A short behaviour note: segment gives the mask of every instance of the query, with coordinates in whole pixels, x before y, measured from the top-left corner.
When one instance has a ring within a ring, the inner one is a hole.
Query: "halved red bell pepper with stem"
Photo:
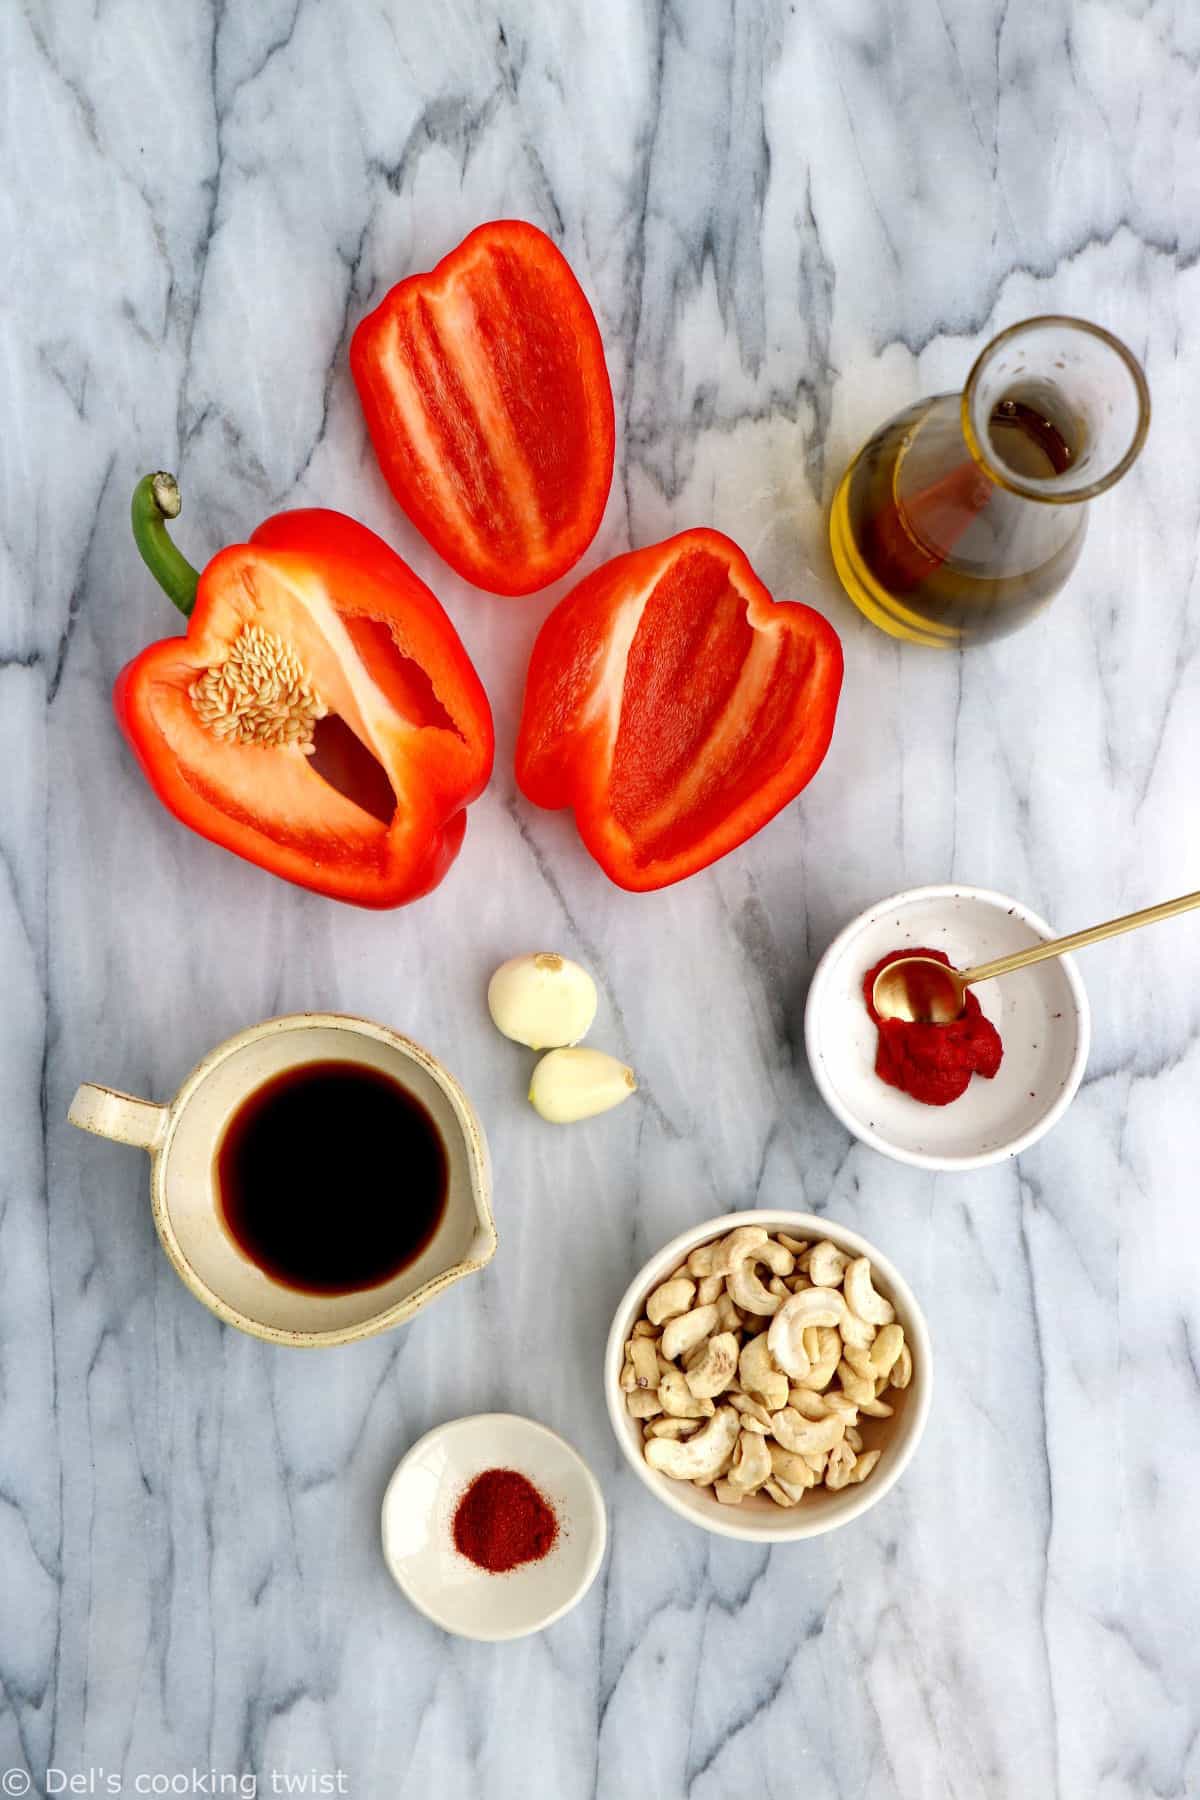
[[[827,753],[844,669],[840,641],[830,623],[804,604],[774,601],[737,545],[714,529],[694,529],[651,547],[616,557],[586,578],[551,612],[534,644],[516,752],[517,781],[527,798],[544,808],[572,807],[585,847],[614,882],[630,891],[656,890],[696,873],[747,840],[805,787]]]
[[[600,525],[611,483],[614,459],[613,401],[600,335],[588,301],[562,254],[543,232],[524,221],[502,220],[479,226],[431,271],[403,279],[355,330],[350,349],[351,367],[381,470],[401,507],[442,558],[468,581],[497,594],[522,595],[543,588],[567,572],[585,551]]]
[[[131,507],[134,536],[143,559],[188,622],[187,633],[150,645],[122,671],[113,694],[118,721],[157,796],[180,820],[198,833],[273,874],[325,895],[371,908],[395,907],[428,892],[442,879],[462,844],[466,805],[481,793],[490,776],[495,739],[488,701],[459,637],[435,596],[380,538],[343,514],[319,509],[285,512],[262,523],[247,542],[221,550],[199,575],[172,542],[165,524],[181,510],[175,477],[160,472],[139,482]]]

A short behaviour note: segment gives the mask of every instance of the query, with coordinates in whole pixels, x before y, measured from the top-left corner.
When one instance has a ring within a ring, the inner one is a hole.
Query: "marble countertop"
[[[283,1771],[368,1800],[777,1796],[1111,1799],[1200,1793],[1200,1220],[1200,926],[1185,919],[1089,953],[1094,1045],[1084,1086],[1064,1123],[1019,1162],[956,1178],[904,1169],[853,1143],[819,1102],[802,1052],[802,1006],[814,959],[847,917],[886,892],[951,878],[1012,892],[1064,929],[1200,885],[1200,627],[1197,623],[1200,17],[1169,0],[726,5],[468,0],[32,3],[5,9],[0,680],[4,1154],[0,1163],[0,1765],[49,1793],[91,1770],[92,1792],[249,1791]],[[848,676],[833,751],[808,792],[746,848],[681,887],[639,898],[609,886],[562,817],[536,813],[516,794],[511,759],[523,664],[554,592],[522,603],[480,596],[448,572],[393,506],[374,465],[346,367],[351,328],[399,274],[430,265],[475,223],[513,213],[559,240],[597,309],[617,398],[618,479],[585,566],[693,523],[731,532],[775,593],[812,600],[844,634]],[[484,676],[498,717],[498,769],[444,887],[403,913],[364,915],[279,884],[185,832],[154,801],[116,733],[108,694],[119,667],[172,622],[127,533],[132,483],[155,465],[180,472],[183,546],[197,562],[283,506],[328,503],[383,531],[445,600]],[[371,1014],[429,1044],[463,1079],[492,1138],[500,1249],[491,1267],[394,1335],[323,1355],[279,1351],[222,1328],[181,1286],[155,1244],[141,1156],[69,1130],[66,1106],[85,1076],[163,1099],[207,1048],[257,1018],[313,1006]],[[843,1533],[770,1553],[704,1536],[655,1503],[622,1463],[600,1401],[599,1356],[614,1302],[640,1261],[690,1221],[753,1204],[826,1211],[879,1243],[921,1295],[938,1350],[935,1408],[919,1457],[887,1502]],[[1023,635],[956,657],[900,647],[862,622],[835,586],[823,526],[833,483],[863,435],[907,400],[961,383],[975,352],[1000,325],[1048,309],[1082,312],[1119,332],[1146,364],[1156,416],[1141,462],[1094,514],[1071,589]],[[409,1442],[440,1419],[491,1408],[525,1412],[563,1431],[592,1462],[610,1502],[611,1554],[586,1603],[543,1636],[497,1648],[448,1639],[408,1607],[382,1568],[376,1514],[389,1472]],[[603,985],[596,1037],[638,1065],[644,1093],[617,1114],[569,1132],[546,1128],[521,1101],[526,1065],[491,1033],[482,1002],[486,974],[505,954],[549,944],[582,958]]]

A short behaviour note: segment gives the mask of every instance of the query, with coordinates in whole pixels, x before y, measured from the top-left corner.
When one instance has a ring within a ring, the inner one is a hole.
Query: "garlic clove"
[[[555,1048],[541,1058],[534,1070],[529,1091],[530,1102],[542,1118],[555,1123],[574,1122],[602,1113],[618,1105],[636,1091],[637,1084],[632,1070],[610,1055],[594,1049]]]
[[[542,952],[512,957],[493,973],[488,988],[488,1005],[494,1024],[503,1035],[534,1050],[573,1045],[585,1036],[595,1018],[598,994],[592,977],[582,966],[554,952]]]

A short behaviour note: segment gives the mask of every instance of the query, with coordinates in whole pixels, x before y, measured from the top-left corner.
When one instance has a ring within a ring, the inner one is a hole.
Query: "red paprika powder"
[[[1004,1055],[1000,1036],[993,1024],[983,1016],[976,996],[968,989],[963,1017],[941,1024],[881,1018],[873,1003],[873,985],[880,971],[903,956],[927,957],[952,967],[945,952],[921,948],[891,952],[866,973],[863,982],[864,1000],[879,1033],[875,1069],[879,1078],[922,1103],[941,1106],[958,1099],[965,1091],[974,1073],[989,1079],[996,1075]]]
[[[552,1548],[558,1536],[558,1520],[553,1508],[526,1477],[513,1469],[494,1468],[477,1475],[462,1495],[453,1518],[453,1536],[456,1549],[473,1563],[490,1572],[505,1572],[525,1563],[541,1560]]]

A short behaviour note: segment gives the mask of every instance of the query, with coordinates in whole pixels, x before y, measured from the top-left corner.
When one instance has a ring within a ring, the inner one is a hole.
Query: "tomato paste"
[[[998,1030],[982,1013],[978,1000],[969,989],[965,996],[965,1012],[958,1020],[939,1024],[881,1018],[872,1001],[873,982],[885,967],[904,956],[927,957],[952,967],[944,952],[927,948],[908,948],[886,954],[864,977],[863,990],[866,1006],[879,1031],[875,1070],[879,1078],[923,1104],[942,1106],[960,1098],[974,1073],[988,1079],[996,1075],[1004,1053]]]

